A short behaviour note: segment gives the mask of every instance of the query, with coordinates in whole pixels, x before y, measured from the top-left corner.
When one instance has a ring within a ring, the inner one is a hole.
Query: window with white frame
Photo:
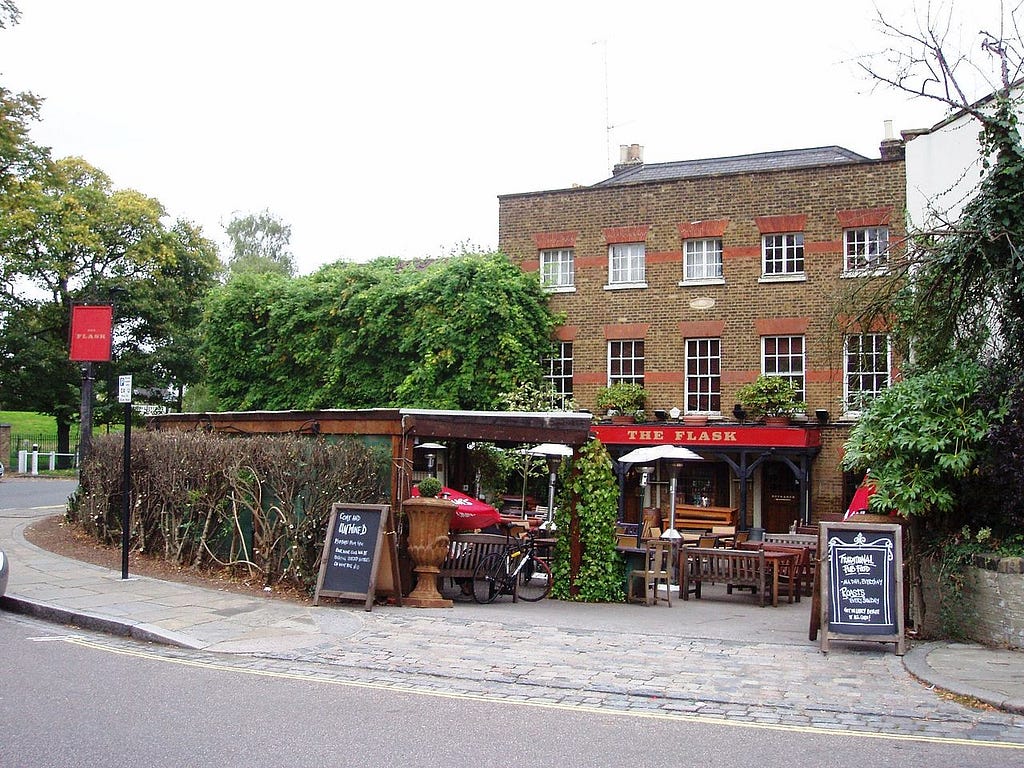
[[[573,343],[569,341],[561,341],[556,343],[554,356],[544,359],[546,370],[545,379],[552,383],[553,401],[552,406],[562,408],[573,398]]]
[[[844,230],[845,271],[850,272],[875,270],[884,268],[888,262],[889,236],[888,227],[868,227]]]
[[[684,270],[683,277],[684,281],[695,281],[721,278],[723,274],[722,263],[722,240],[714,238],[706,239],[689,239],[684,241]]]
[[[620,243],[609,245],[609,285],[620,285],[643,284],[645,280],[645,243]]]
[[[570,248],[540,250],[540,269],[542,286],[546,288],[569,288],[574,286],[574,250]]]
[[[767,234],[762,236],[763,275],[767,276],[780,275],[802,275],[804,271],[804,233],[788,233],[786,234]]]
[[[721,372],[720,338],[692,338],[686,340],[686,370],[684,398],[685,402],[685,413],[721,413],[721,396],[720,392]]]
[[[634,383],[643,386],[644,382],[644,340],[616,340],[608,342],[608,384],[623,383]]]
[[[844,403],[846,412],[858,412],[890,385],[891,351],[888,334],[870,333],[846,336],[844,342]]]
[[[762,336],[762,371],[767,376],[777,376],[785,378],[791,381],[797,389],[799,400],[805,400],[805,345],[803,336]]]

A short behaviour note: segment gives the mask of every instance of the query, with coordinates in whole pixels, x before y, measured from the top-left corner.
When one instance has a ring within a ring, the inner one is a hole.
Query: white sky
[[[875,158],[887,118],[897,131],[930,126],[943,117],[940,105],[876,88],[859,73],[853,58],[888,47],[874,25],[873,0],[734,0],[723,2],[524,0],[511,4],[442,0],[351,3],[301,0],[177,0],[173,4],[141,0],[18,0],[22,23],[0,32],[0,82],[13,91],[29,90],[46,99],[34,138],[60,156],[79,155],[111,176],[115,187],[130,187],[161,200],[172,217],[191,219],[218,243],[232,214],[268,209],[293,227],[292,248],[301,274],[340,258],[361,261],[382,255],[437,256],[463,243],[497,247],[497,195],[591,184],[608,176],[620,144],[641,143],[648,163],[837,144]],[[997,0],[954,0],[966,36],[999,20]],[[912,0],[877,0],[887,18],[913,27]]]

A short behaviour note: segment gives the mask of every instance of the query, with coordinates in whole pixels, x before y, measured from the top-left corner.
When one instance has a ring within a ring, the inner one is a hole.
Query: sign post
[[[823,567],[820,581],[821,651],[827,653],[830,638],[895,644],[897,656],[905,654],[903,569],[902,564],[902,530],[900,524],[840,523],[821,523],[819,551]]]
[[[125,404],[123,452],[122,503],[122,580],[128,579],[129,551],[129,541],[131,481],[131,444],[132,400],[132,375],[121,375],[118,379],[118,402]]]
[[[82,378],[80,412],[80,463],[85,458],[91,448],[92,436],[92,408],[94,375],[93,362],[105,362],[111,360],[111,345],[113,309],[112,305],[96,305],[78,304],[72,306],[69,345],[69,360],[81,363]]]

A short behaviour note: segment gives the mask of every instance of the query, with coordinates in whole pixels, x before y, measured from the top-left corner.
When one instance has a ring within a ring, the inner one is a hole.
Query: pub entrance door
[[[767,533],[775,533],[788,532],[799,516],[799,485],[791,468],[783,462],[770,461],[763,464],[762,525]]]

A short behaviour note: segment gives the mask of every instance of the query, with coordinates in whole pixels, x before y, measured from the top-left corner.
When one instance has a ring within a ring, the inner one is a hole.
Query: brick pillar
[[[11,438],[11,425],[5,424],[0,424],[0,463],[4,464],[6,472],[12,471],[8,464],[10,460]]]

